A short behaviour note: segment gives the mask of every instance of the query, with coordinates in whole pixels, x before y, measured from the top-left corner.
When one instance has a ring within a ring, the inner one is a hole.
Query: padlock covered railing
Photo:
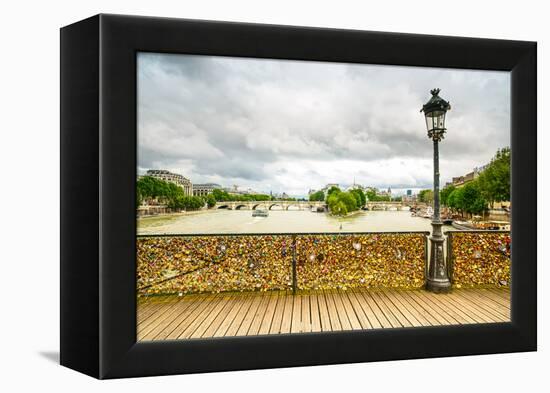
[[[509,286],[511,273],[510,272],[511,242],[510,231],[480,230],[471,230],[467,231],[451,231],[444,233],[447,237],[447,269],[453,285],[455,288],[481,286]]]
[[[428,232],[371,232],[362,233],[257,234],[171,235],[137,236],[137,287],[139,295],[240,291],[296,290],[325,289],[345,289],[359,287],[374,288],[420,288],[423,284]]]

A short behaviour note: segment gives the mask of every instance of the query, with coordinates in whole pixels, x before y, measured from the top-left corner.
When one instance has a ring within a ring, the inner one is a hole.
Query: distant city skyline
[[[165,169],[189,178],[193,183],[217,183],[227,187],[237,184],[243,189],[306,197],[309,189],[320,189],[329,183],[338,183],[345,187],[355,183],[385,190],[390,186],[397,196],[409,189],[418,190],[432,187],[432,145],[427,137],[423,116],[418,109],[429,99],[429,89],[441,87],[441,96],[451,101],[452,109],[447,116],[448,134],[440,146],[442,184],[488,163],[498,148],[510,145],[510,75],[506,72],[460,70],[240,58],[140,53],[138,57],[138,173],[143,174],[148,169]]]

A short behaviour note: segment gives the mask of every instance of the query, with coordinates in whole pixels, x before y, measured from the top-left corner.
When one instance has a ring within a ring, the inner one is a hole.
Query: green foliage
[[[355,198],[357,202],[357,206],[360,208],[364,206],[366,203],[366,196],[364,192],[360,189],[354,189],[350,191],[353,195]]]
[[[498,150],[494,157],[485,169],[476,180],[466,183],[462,188],[456,188],[452,186],[446,187],[441,191],[441,200],[443,204],[462,213],[475,214],[481,214],[488,209],[488,205],[497,202],[506,201],[510,200],[510,148],[503,148]]]
[[[144,176],[137,180],[137,189],[138,203],[142,203],[144,200],[151,199],[157,199],[159,203],[165,203],[169,208],[176,209],[196,210],[202,208],[205,202],[203,198],[194,196],[186,196],[182,188],[173,183],[168,182],[148,176]]]
[[[456,188],[447,196],[447,206],[455,210],[457,210],[463,213],[476,214],[481,214],[487,210],[488,205],[480,190],[478,180],[467,183],[462,188]]]
[[[429,203],[433,202],[433,191],[429,189],[424,189],[426,190],[421,190],[418,194],[418,202]]]
[[[389,195],[383,196],[385,195],[377,195],[376,190],[372,189],[368,189],[366,192],[366,198],[367,200],[372,202],[379,201],[390,201],[391,197]]]
[[[208,208],[210,208],[214,207],[216,203],[216,199],[215,198],[212,194],[208,194],[206,197],[206,203]]]
[[[340,193],[341,191],[338,187],[334,186],[332,186],[327,192],[327,200],[332,194],[336,193]]]
[[[440,192],[440,200],[441,204],[445,206],[449,206],[449,198],[450,194],[457,188],[453,185],[451,184],[449,185],[444,187]]]
[[[478,181],[480,190],[484,198],[492,205],[496,202],[509,201],[510,199],[510,148],[505,148],[499,149],[487,167],[480,175],[477,180]]]
[[[216,201],[222,202],[227,201],[266,201],[271,200],[270,195],[264,194],[231,194],[223,190],[218,189],[214,189],[212,194]]]
[[[327,203],[332,214],[337,215],[345,215],[353,211],[358,210],[360,206],[358,205],[357,198],[359,198],[356,193],[348,192],[334,191],[328,196]]]
[[[318,191],[314,193],[313,192],[310,196],[309,194],[309,201],[324,201],[325,199],[325,195],[323,191]]]
[[[480,214],[484,212],[487,208],[487,202],[483,197],[480,190],[479,185],[477,181],[473,181],[468,183],[463,186],[462,201],[462,210],[468,213],[473,214]]]
[[[460,211],[462,210],[463,188],[456,188],[448,195],[447,200],[447,206],[454,210]]]

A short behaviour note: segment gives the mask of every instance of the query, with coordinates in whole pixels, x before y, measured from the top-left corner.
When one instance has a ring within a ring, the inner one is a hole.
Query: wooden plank
[[[459,296],[454,293],[452,293],[449,300],[458,306],[464,309],[464,311],[468,313],[470,317],[474,319],[478,323],[491,323],[492,319],[487,317],[484,313],[481,312],[476,308],[472,306],[471,302],[468,301]]]
[[[402,310],[395,306],[395,305],[387,295],[385,290],[377,293],[380,299],[386,306],[395,318],[398,320],[402,327],[414,327],[413,323],[406,317]]]
[[[182,306],[194,302],[194,299],[184,299],[177,297],[173,297],[169,302],[165,302],[162,307],[159,308],[147,318],[140,323],[138,323],[137,330],[139,336],[144,338],[150,336],[150,332],[157,326],[160,324],[165,327],[166,323],[162,323],[166,320],[167,315],[172,317],[168,321],[168,322],[174,318],[178,315],[180,310],[182,310]],[[172,315],[175,311],[176,315]]]
[[[168,324],[153,337],[150,338],[156,340],[162,340],[166,339],[172,332],[177,331],[179,326],[182,325],[185,327],[186,320],[193,312],[197,308],[208,299],[208,295],[202,295],[192,299],[191,304],[170,321]],[[177,332],[176,338],[179,334]]]
[[[310,303],[312,295],[308,293],[301,296],[301,304],[302,308],[301,313],[301,328],[302,332],[312,332],[311,312],[311,308]]]
[[[249,328],[247,335],[251,336],[252,335],[258,335],[261,324],[267,309],[268,304],[270,299],[269,295],[263,292],[259,292],[261,293],[256,296],[261,297],[261,301],[255,313]]]
[[[432,307],[431,303],[425,301],[425,299],[417,295],[419,291],[403,291],[402,294],[412,299],[434,317],[440,325],[453,325],[458,323],[445,313],[441,313],[441,310],[435,309]]]
[[[470,289],[455,289],[449,294],[435,294],[424,291],[377,290],[371,291],[356,289],[347,291],[333,290],[313,290],[292,296],[289,292],[212,294],[173,296],[151,299],[138,299],[136,312],[138,317],[136,329],[138,340],[152,340],[218,337],[223,336],[333,331],[380,328],[506,322],[510,320],[509,289],[474,288]]]
[[[185,327],[184,325],[180,325],[179,329],[176,330],[169,335],[168,335],[167,339],[181,339],[190,338],[193,333],[201,324],[212,312],[216,308],[218,303],[222,300],[217,295],[211,295],[196,309],[195,309],[186,322]]]
[[[480,289],[476,289],[473,291],[469,291],[465,294],[475,297],[485,304],[493,310],[502,316],[506,321],[510,319],[510,308],[501,304],[490,297],[486,296],[487,292],[484,292]]]
[[[393,327],[392,325],[378,305],[370,295],[369,291],[359,291],[355,293],[357,294],[358,299],[362,297],[365,303],[376,317],[377,320],[382,328],[389,328]]]
[[[286,296],[287,298],[286,292],[282,292],[279,296],[277,302],[273,318],[269,332],[271,334],[281,334],[281,329],[282,322],[286,301]]]
[[[311,332],[321,332],[322,330],[321,316],[320,316],[318,296],[318,291],[312,291],[309,301],[310,301],[310,306],[311,328]]]
[[[470,290],[466,291],[457,291],[457,294],[470,302],[492,319],[493,322],[508,322],[509,320],[510,310],[486,298],[479,294],[474,290]]]
[[[328,332],[332,331],[332,327],[330,319],[330,315],[328,309],[328,307],[324,291],[320,290],[317,293],[317,298],[318,302],[319,312],[321,327],[321,331]]]
[[[462,297],[472,303],[472,307],[473,306],[482,311],[485,315],[490,316],[493,322],[506,322],[510,321],[510,317],[503,312],[501,312],[501,307],[502,307],[491,301],[489,301],[485,298],[477,294],[473,291],[456,291],[457,295]]]
[[[362,325],[358,317],[348,296],[348,291],[338,291],[338,296],[342,303],[348,319],[352,329],[357,330],[363,329]]]
[[[368,321],[368,325],[372,328],[376,329],[377,328],[383,328],[379,321],[374,312],[365,300],[363,296],[357,293],[362,290],[353,290],[348,293],[349,298],[352,300],[352,304],[354,304],[354,308],[357,307],[356,312],[359,315],[359,308],[366,317]]]
[[[258,334],[262,335],[265,334],[269,334],[271,326],[274,316],[278,299],[279,299],[279,292],[271,292],[269,298],[269,299],[265,313],[259,329]]]
[[[242,312],[242,308],[248,304],[247,302],[248,294],[234,294],[234,302],[236,303],[220,325],[213,335],[215,337],[222,337],[226,335],[229,329],[233,323],[237,315]]]
[[[243,319],[241,324],[235,336],[245,336],[247,335],[253,320],[260,304],[262,300],[262,297],[257,295],[257,293],[253,293],[252,297],[252,301],[251,305]]]
[[[161,331],[183,312],[194,303],[193,300],[188,300],[180,299],[174,303],[171,308],[155,319],[155,322],[148,325],[139,329],[139,336],[144,338],[149,337],[152,339],[158,335]]]
[[[213,322],[221,316],[225,316],[227,314],[227,310],[232,304],[232,297],[226,294],[217,296],[221,299],[219,301],[205,318],[202,318],[195,331],[190,334],[188,338],[199,338],[203,336],[205,332],[209,329]]]
[[[284,311],[282,316],[282,320],[280,330],[280,334],[286,334],[291,332],[292,319],[293,309],[293,295],[287,293],[284,299]]]
[[[502,305],[508,308],[511,308],[511,304],[510,291],[508,288],[487,288],[483,290],[486,291],[493,295],[494,300],[498,302]]]
[[[342,327],[336,308],[334,301],[334,300],[331,295],[330,291],[327,290],[323,291],[323,292],[326,302],[331,325],[332,329],[332,331],[341,331]]]
[[[425,326],[435,326],[439,325],[438,321],[427,311],[423,308],[411,298],[403,295],[402,291],[393,291],[394,296],[401,301],[402,304],[414,315],[417,320]]]
[[[243,297],[243,305],[235,316],[231,324],[227,330],[224,336],[236,336],[245,318],[248,313],[250,308],[251,308],[255,298],[252,294],[248,294],[248,296]]]
[[[401,312],[401,313],[412,326],[417,327],[423,326],[427,326],[414,315],[418,313],[406,303],[401,301],[401,299],[396,296],[394,291],[384,291],[383,294],[389,302],[391,302],[393,306]]]
[[[293,333],[297,333],[302,332],[301,316],[302,308],[301,309],[302,296],[298,295],[294,295],[292,296],[293,300],[293,304],[292,319],[290,332]]]
[[[216,332],[220,329],[223,323],[229,316],[235,307],[239,306],[238,297],[233,293],[225,296],[227,296],[226,306],[215,318],[207,329],[203,332],[202,337],[207,338],[214,337]]]
[[[178,297],[171,297],[164,301],[160,302],[156,304],[152,304],[150,308],[142,314],[140,319],[138,319],[137,325],[138,329],[143,329],[148,325],[156,320],[160,315],[168,310],[178,301]]]
[[[340,293],[336,290],[330,291],[334,301],[337,313],[338,313],[339,319],[342,326],[342,330],[352,330],[352,326],[343,304],[342,299]]]
[[[372,292],[368,293],[376,303],[385,316],[388,320],[393,328],[403,327],[401,321],[394,315],[390,309],[383,300],[377,290]]]
[[[463,307],[458,307],[452,302],[449,300],[454,296],[451,294],[439,294],[429,293],[427,291],[425,295],[429,297],[433,300],[434,304],[439,304],[439,306],[445,309],[454,319],[458,321],[462,324],[476,323],[476,320],[472,318],[469,314],[467,310],[465,312]]]

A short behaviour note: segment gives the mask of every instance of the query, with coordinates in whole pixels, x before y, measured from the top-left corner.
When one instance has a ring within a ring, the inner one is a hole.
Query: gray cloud
[[[319,188],[328,182],[351,183],[354,177],[358,183],[383,187],[415,188],[432,184],[432,143],[427,139],[423,116],[418,110],[429,97],[429,90],[436,86],[442,89],[441,95],[451,101],[452,109],[447,118],[448,134],[441,146],[441,172],[443,181],[462,174],[489,161],[498,147],[509,146],[510,114],[509,73],[499,72],[349,64],[142,53],[138,55],[138,165],[140,169],[165,168],[184,174],[195,182],[214,181],[228,186],[234,184],[259,190],[303,194],[310,188]]]

